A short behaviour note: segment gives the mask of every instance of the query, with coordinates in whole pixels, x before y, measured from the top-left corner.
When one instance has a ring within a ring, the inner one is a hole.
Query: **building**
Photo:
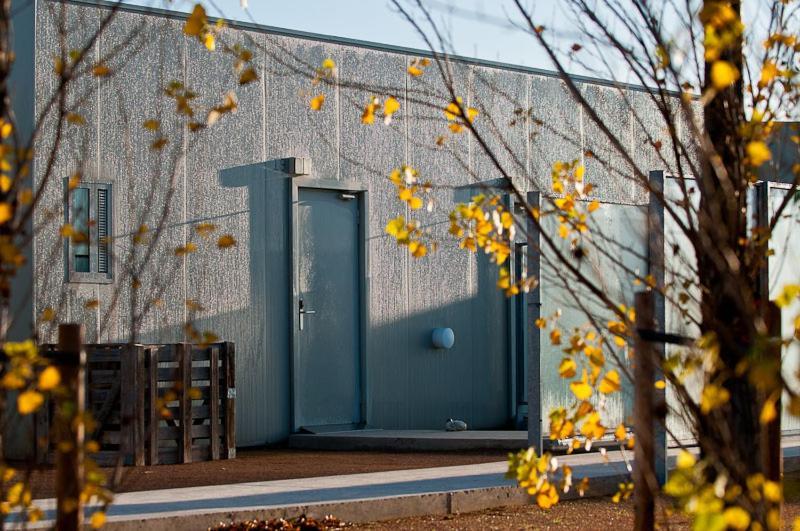
[[[450,99],[434,67],[418,78],[407,74],[408,63],[426,52],[238,23],[225,29],[219,43],[248,46],[260,80],[239,88],[229,55],[210,51],[182,32],[185,14],[124,6],[90,49],[97,58],[105,58],[114,76],[87,76],[69,97],[85,124],[68,123],[33,223],[52,226],[35,234],[31,270],[18,281],[32,291],[30,319],[53,307],[59,320],[85,322],[90,342],[127,341],[131,333],[131,306],[153,305],[140,324],[137,342],[184,341],[186,321],[237,344],[237,439],[242,446],[281,442],[292,432],[321,425],[365,425],[383,428],[441,428],[449,417],[463,419],[474,429],[513,427],[526,414],[528,373],[545,413],[569,393],[557,374],[559,350],[531,323],[563,307],[563,324],[582,325],[582,312],[563,306],[568,286],[549,261],[522,263],[529,240],[519,237],[515,267],[541,270],[542,289],[509,300],[496,288],[497,270],[485,257],[466,253],[447,235],[448,206],[499,184],[501,175],[468,134],[448,135],[444,148],[435,139],[448,132],[441,112]],[[455,89],[481,112],[477,121],[509,172],[532,201],[550,192],[550,167],[554,160],[581,159],[588,149],[618,168],[626,167],[552,73],[456,57],[452,63]],[[40,0],[18,14],[17,39],[29,39],[15,87],[31,95],[18,104],[31,125],[55,91],[54,58],[60,57],[60,19],[68,29],[66,50],[81,49],[111,11],[110,4],[85,0]],[[586,158],[587,175],[602,206],[598,223],[627,247],[616,255],[630,271],[647,271],[649,194],[620,173],[607,172],[596,159]],[[649,171],[663,169],[646,138],[668,140],[644,91],[581,77],[579,87]],[[388,219],[408,213],[387,178],[390,170],[409,163],[441,187],[431,192],[437,206],[416,216],[440,243],[438,251],[418,261],[383,232]],[[198,109],[216,106],[234,88],[239,109],[198,135],[188,131],[163,89],[172,79],[197,92]],[[58,220],[81,221],[70,215],[64,198],[69,178],[80,170],[83,180],[69,201],[87,205],[98,235],[93,245],[69,245],[58,234]],[[133,235],[152,233],[167,202],[157,264],[142,268],[135,296],[122,265],[139,263]],[[608,292],[630,303],[634,287],[629,275],[601,257],[585,266],[600,276]],[[361,123],[362,108],[376,90],[396,97],[402,106],[390,125]],[[42,181],[57,132],[48,121],[34,161],[34,186]],[[328,57],[336,62],[339,78],[332,84],[313,85],[309,75]],[[453,330],[455,342],[451,349],[433,348],[431,333],[442,326]],[[219,234],[231,234],[238,244],[220,252],[213,244]],[[210,243],[198,235],[195,227],[206,222],[217,227]],[[309,98],[318,92],[327,96],[321,111],[310,111]],[[189,240],[198,243],[198,252],[174,253]],[[149,149],[159,134],[169,139],[163,150]],[[142,126],[147,120],[159,120],[158,133]],[[615,406],[621,419],[628,408],[622,398]],[[109,249],[101,242],[102,230],[112,236]],[[53,338],[46,323],[39,329],[43,339]],[[540,371],[528,366],[527,359],[540,360]]]

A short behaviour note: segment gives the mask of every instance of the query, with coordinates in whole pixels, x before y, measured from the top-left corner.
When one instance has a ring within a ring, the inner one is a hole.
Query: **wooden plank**
[[[137,375],[135,357],[135,349],[130,347],[124,351],[121,357],[121,367],[120,390],[119,404],[121,417],[121,432],[120,450],[126,463],[133,458],[135,445],[134,440],[134,429],[136,394],[136,385]]]
[[[172,348],[159,348],[159,362],[175,362],[179,361],[176,350]],[[191,348],[192,352],[191,356],[193,361],[209,361],[209,354],[208,349],[201,349],[194,347],[196,348]],[[218,345],[215,343],[211,345]]]
[[[183,439],[184,433],[182,426],[173,427],[167,426],[162,426],[158,428],[158,435],[160,441],[172,440],[180,442]],[[190,439],[205,438],[209,438],[211,435],[211,426],[207,424],[193,424],[189,426],[190,428]]]
[[[179,381],[181,378],[180,367],[164,367],[158,369],[158,381],[164,382]],[[191,372],[192,376],[192,380],[196,380],[207,381],[211,379],[210,371],[210,367],[197,367],[193,366]]]
[[[46,463],[51,441],[50,424],[52,401],[48,398],[45,403],[36,414],[35,421],[35,455],[36,463],[41,465]]]
[[[225,342],[222,347],[223,357],[223,361],[225,368],[225,384],[223,398],[225,402],[225,450],[223,457],[229,459],[235,458],[236,454],[235,421],[236,390],[235,377],[235,344],[232,342]]]
[[[180,398],[180,424],[182,429],[181,448],[181,463],[192,463],[192,435],[191,431],[192,427],[192,401],[190,395],[191,383],[191,346],[186,343],[181,343],[177,345],[177,349],[181,373],[181,386],[179,394]]]
[[[134,462],[135,466],[145,466],[145,441],[146,437],[145,432],[145,390],[147,379],[145,364],[145,353],[143,345],[134,345],[134,349],[136,372],[136,390],[134,418]]]
[[[210,348],[210,365],[209,369],[210,379],[210,399],[209,403],[210,417],[210,429],[211,460],[218,460],[220,456],[219,421],[219,392],[220,388],[219,381],[219,350],[215,345]]]
[[[148,372],[147,370],[148,384],[149,406],[148,412],[149,424],[148,428],[149,454],[149,465],[157,465],[159,461],[158,446],[158,427],[160,419],[160,411],[158,405],[158,383],[157,379],[158,361],[158,348],[150,347],[147,352],[148,362]]]

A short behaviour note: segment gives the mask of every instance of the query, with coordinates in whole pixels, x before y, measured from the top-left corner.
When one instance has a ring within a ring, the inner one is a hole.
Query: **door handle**
[[[302,298],[299,302],[299,308],[298,312],[299,316],[299,329],[302,330],[304,329],[304,315],[312,315],[316,314],[316,311],[307,309],[304,306]]]

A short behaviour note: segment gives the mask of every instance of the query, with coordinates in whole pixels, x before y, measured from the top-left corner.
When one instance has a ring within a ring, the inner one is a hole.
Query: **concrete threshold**
[[[527,446],[527,432],[518,430],[468,431],[451,432],[440,430],[400,430],[360,429],[318,433],[301,433],[290,435],[288,443],[289,447],[297,449],[338,451],[345,450],[368,451],[412,451],[421,452],[442,451],[499,450],[514,451]]]
[[[530,503],[529,496],[513,482],[502,477],[507,467],[505,462],[469,465],[225,485],[134,492],[119,494],[108,512],[108,529],[131,530],[142,529],[172,531],[204,529],[221,522],[298,516],[302,514],[319,517],[331,514],[345,521],[362,522],[426,515],[442,515],[477,511],[489,508]],[[573,467],[573,480],[576,484],[584,477],[591,478],[586,497],[607,496],[616,492],[621,481],[627,478],[633,456],[631,452],[611,451],[604,453],[588,453],[559,456],[559,462]],[[795,440],[791,447],[784,441],[784,467],[786,471],[800,470],[800,447]],[[45,520],[27,528],[52,528],[56,500],[48,499],[34,502],[45,511]],[[572,499],[579,497],[574,488],[561,499]],[[673,449],[669,451],[671,467],[678,452]]]

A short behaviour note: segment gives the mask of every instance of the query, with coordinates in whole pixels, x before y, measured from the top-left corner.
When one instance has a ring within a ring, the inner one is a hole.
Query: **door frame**
[[[359,424],[365,424],[367,416],[366,403],[367,390],[366,367],[366,335],[369,313],[368,301],[369,259],[368,246],[369,236],[368,213],[368,188],[352,181],[342,181],[304,177],[295,177],[291,179],[290,240],[289,266],[292,277],[288,305],[291,310],[290,324],[291,329],[289,394],[290,424],[290,433],[295,433],[301,427],[297,424],[296,405],[299,396],[296,368],[296,357],[299,353],[299,292],[298,288],[299,272],[298,252],[299,248],[299,197],[301,189],[312,189],[343,193],[351,193],[356,196],[359,212],[357,230],[358,246],[359,314],[359,335],[358,342],[359,350],[357,379],[359,402]]]

